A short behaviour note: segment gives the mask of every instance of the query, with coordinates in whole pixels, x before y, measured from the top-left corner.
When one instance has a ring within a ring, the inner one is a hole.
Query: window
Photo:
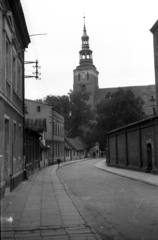
[[[54,135],[57,135],[57,126],[55,122],[55,128]]]
[[[6,72],[6,80],[9,81],[10,80],[9,77],[9,56],[10,58],[9,53],[9,43],[7,39],[6,42],[6,61],[5,65],[7,66],[5,66]]]
[[[53,135],[55,135],[55,125],[53,121]]]
[[[21,125],[19,125],[19,135],[18,133],[19,140],[18,138],[19,144],[20,144],[22,137]]]
[[[17,135],[16,123],[13,123],[13,157],[16,157],[16,133]]]
[[[87,80],[89,80],[89,73],[87,71]]]
[[[84,92],[86,91],[86,86],[84,85],[83,84],[81,88],[83,89],[81,89],[83,93]]]
[[[5,173],[4,171],[5,176],[9,174],[8,173],[9,169],[8,170],[9,156],[10,152],[9,145],[9,120],[5,118],[5,127],[4,142],[4,153],[5,157],[4,168]]]
[[[19,153],[20,158],[22,155],[22,128],[20,124],[19,125],[18,137],[18,141]]]
[[[78,81],[80,81],[80,74],[78,74]]]
[[[40,106],[37,106],[37,112],[40,112]]]
[[[82,78],[85,78],[85,72],[82,72]]]
[[[18,76],[17,79],[18,77],[17,91],[19,97],[22,98],[22,66],[20,60],[18,63],[18,70],[17,74],[18,72]]]
[[[60,136],[60,126],[58,124],[58,136]]]
[[[24,109],[24,113],[27,114],[28,114],[28,109],[26,108],[28,108],[27,105],[28,104],[25,104]]]
[[[13,86],[13,90],[16,91],[17,91],[17,60],[15,55],[13,55],[12,68],[13,80],[12,78]]]

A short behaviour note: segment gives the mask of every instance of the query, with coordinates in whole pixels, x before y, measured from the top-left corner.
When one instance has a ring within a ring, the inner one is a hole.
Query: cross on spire
[[[84,18],[84,31],[86,31],[85,22],[85,14],[83,18]]]

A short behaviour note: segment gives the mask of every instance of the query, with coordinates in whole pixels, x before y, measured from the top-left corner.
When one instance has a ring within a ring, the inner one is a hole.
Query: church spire
[[[86,30],[85,23],[85,15],[84,17],[84,29],[83,27],[84,34],[86,34]]]
[[[89,36],[87,35],[85,21],[85,15],[84,18],[84,23],[83,30],[83,34],[81,38],[82,42],[82,50],[78,53],[80,53],[80,64],[92,64],[92,52],[89,48]]]

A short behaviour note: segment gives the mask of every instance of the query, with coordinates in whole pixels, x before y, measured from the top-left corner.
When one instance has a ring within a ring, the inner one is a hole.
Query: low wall
[[[158,116],[151,118],[128,125],[122,128],[117,129],[108,133],[108,144],[107,165],[112,166],[131,169],[139,171],[150,172],[158,174]]]

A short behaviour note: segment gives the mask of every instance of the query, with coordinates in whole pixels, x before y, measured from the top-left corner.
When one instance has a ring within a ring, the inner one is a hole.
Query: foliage
[[[68,137],[82,136],[84,131],[88,124],[88,123],[92,116],[91,108],[90,105],[88,105],[86,101],[88,101],[90,96],[90,94],[86,92],[75,92],[71,91],[69,93],[70,105],[70,109],[69,126]]]
[[[90,105],[86,104],[90,97],[90,93],[84,92],[73,92],[71,89],[68,95],[58,96],[49,95],[42,99],[38,100],[50,104],[55,108],[61,112],[65,115],[65,132],[67,137],[81,136],[85,142],[90,146],[88,147],[93,147],[98,141],[102,150],[106,149],[105,148],[107,131],[109,131],[140,120],[145,119],[145,114],[143,110],[143,101],[140,97],[136,97],[131,90],[126,90],[119,88],[116,92],[107,94],[105,99],[100,102],[94,110]]]
[[[92,113],[90,105],[87,105],[86,101],[88,101],[90,96],[90,94],[86,92],[73,92],[71,89],[68,95],[58,96],[49,95],[42,99],[37,100],[40,101],[50,104],[55,108],[65,115],[65,123],[66,135],[69,137],[82,136],[82,134],[88,124],[88,123],[92,116]]]
[[[143,100],[139,97],[135,97],[134,93],[130,90],[126,90],[119,88],[116,92],[107,94],[105,99],[100,102],[97,106],[97,112],[98,128],[98,132],[101,144],[106,141],[106,137],[107,131],[110,131],[115,129],[135,122],[141,120],[146,117],[143,108],[143,104],[144,104]]]

